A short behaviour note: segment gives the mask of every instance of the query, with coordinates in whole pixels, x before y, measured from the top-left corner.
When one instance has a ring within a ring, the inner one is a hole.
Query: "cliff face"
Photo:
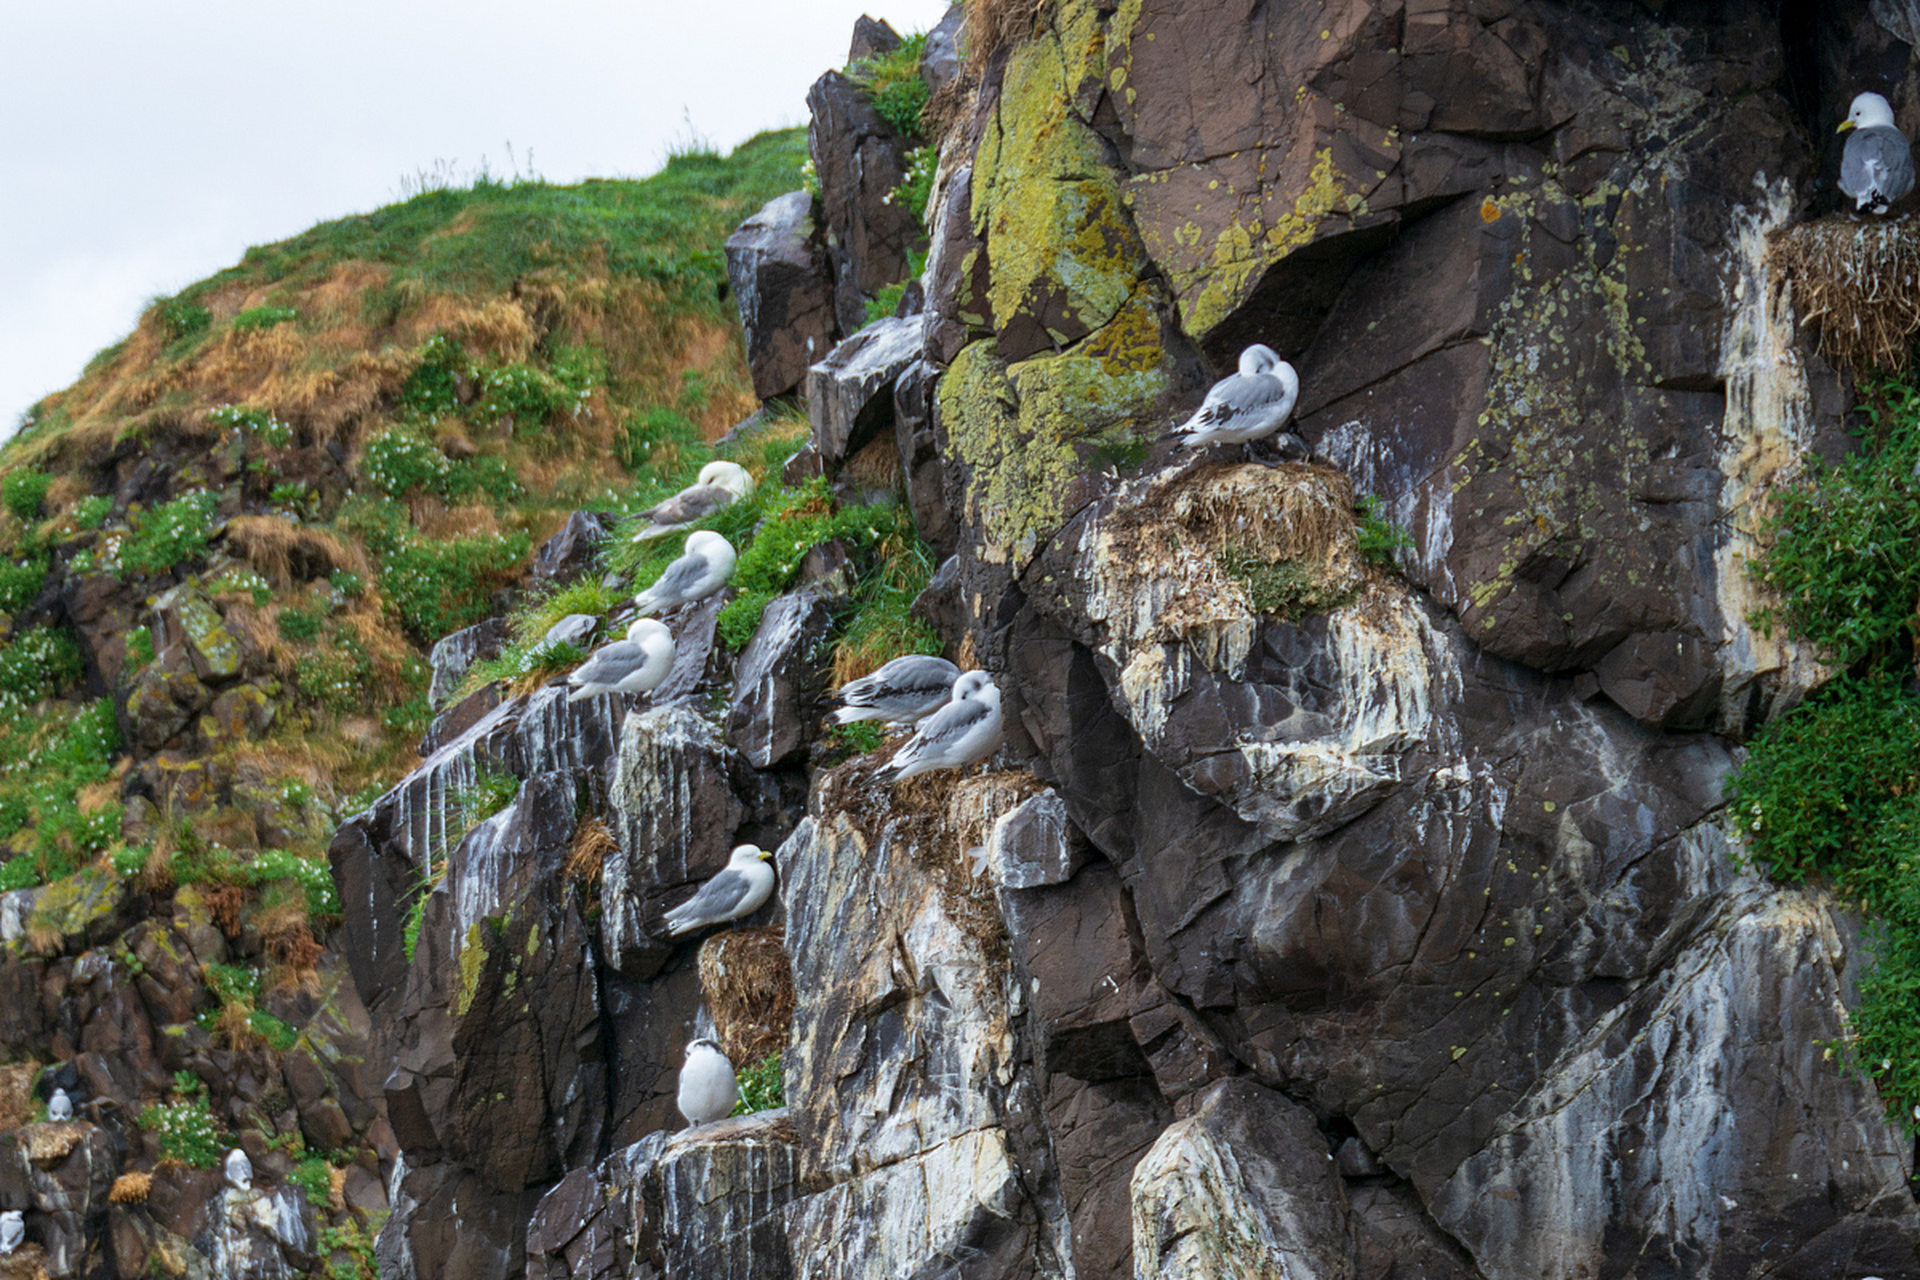
[[[1744,866],[1722,790],[1748,735],[1832,674],[1792,640],[1751,627],[1758,506],[1809,454],[1844,449],[1844,383],[1800,342],[1767,238],[1821,200],[1821,138],[1871,66],[1903,111],[1920,104],[1894,7],[1559,4],[1555,2],[975,5],[931,35],[921,62],[940,121],[924,271],[887,318],[861,320],[917,250],[911,216],[886,198],[917,157],[856,81],[830,72],[810,95],[818,192],[773,200],[727,244],[756,393],[804,393],[811,433],[784,472],[845,512],[893,484],[942,563],[914,607],[960,664],[992,670],[1008,705],[1006,745],[988,765],[888,784],[819,725],[831,642],[864,589],[848,542],[801,537],[750,642],[730,641],[720,598],[674,612],[675,669],[647,700],[569,700],[556,679],[461,680],[507,637],[492,619],[435,647],[433,719],[417,769],[334,831],[328,857],[341,908],[309,1007],[287,1012],[313,1051],[282,1067],[299,1127],[369,1152],[337,1194],[388,1211],[375,1254],[389,1277],[1347,1277],[1353,1280],[1920,1275],[1912,1144],[1839,1048],[1859,959],[1858,922],[1820,892],[1779,887]],[[267,1170],[254,1198],[155,1174],[149,1207],[104,1209],[113,1129],[21,1132],[0,1201],[34,1205],[50,1274],[147,1264],[219,1276],[321,1271],[328,1248]],[[116,1069],[115,970],[94,960],[149,904],[66,889],[52,960],[9,955],[7,1049]],[[1307,465],[1174,456],[1159,437],[1254,340],[1296,364]],[[776,1049],[784,1104],[685,1132],[673,1104],[683,1045],[712,1033],[743,1068]],[[745,840],[776,851],[778,897],[735,928],[674,940],[661,917]],[[138,947],[146,1003],[165,999],[180,939],[223,958],[227,941],[189,902]],[[536,562],[554,581],[632,561],[600,518],[578,515]],[[470,823],[474,791],[506,777],[512,798]],[[198,1045],[193,1063],[244,1073],[254,1061]],[[856,55],[898,39],[863,22]],[[219,655],[178,641],[206,681]]]

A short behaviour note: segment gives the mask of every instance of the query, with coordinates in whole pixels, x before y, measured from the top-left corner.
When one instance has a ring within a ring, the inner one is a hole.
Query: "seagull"
[[[652,618],[640,618],[629,626],[625,639],[601,647],[569,675],[568,680],[573,689],[568,698],[569,703],[597,694],[611,692],[638,694],[650,691],[664,680],[674,661],[674,640],[666,625]]]
[[[1913,159],[1908,141],[1895,125],[1891,104],[1880,94],[1865,91],[1853,99],[1848,117],[1838,127],[1837,132],[1854,131],[1844,146],[1838,185],[1845,194],[1855,199],[1856,213],[1866,209],[1878,215],[1912,191],[1915,177]]]
[[[48,1107],[49,1120],[56,1122],[64,1122],[72,1120],[74,1116],[74,1108],[70,1097],[64,1088],[56,1088],[49,1100]]]
[[[639,515],[645,523],[636,535],[637,541],[668,535],[752,493],[756,482],[746,469],[735,463],[715,460],[702,468],[693,484]]]
[[[879,774],[882,781],[895,782],[932,770],[961,768],[989,757],[1000,744],[1002,723],[999,690],[985,671],[973,670],[961,676],[953,686],[950,701],[922,723]]]
[[[1296,371],[1269,347],[1258,344],[1246,348],[1240,356],[1238,372],[1212,386],[1200,407],[1188,420],[1173,430],[1187,447],[1201,447],[1215,443],[1246,444],[1274,433],[1285,423],[1297,400],[1299,385]]]
[[[872,673],[843,685],[836,694],[844,705],[834,713],[833,722],[842,725],[864,720],[883,720],[900,727],[913,726],[946,704],[960,672],[954,664],[935,656],[914,654],[896,658]]]
[[[677,1106],[694,1128],[724,1118],[732,1111],[740,1096],[733,1065],[718,1045],[710,1039],[700,1038],[689,1042],[679,1080]]]
[[[250,1160],[241,1148],[233,1148],[227,1155],[224,1165],[224,1176],[230,1186],[239,1190],[250,1190],[252,1185],[253,1171]]]
[[[0,1214],[0,1256],[12,1255],[24,1238],[24,1229],[23,1210],[12,1210]]]
[[[635,597],[634,602],[644,617],[709,597],[725,586],[736,564],[736,552],[724,536],[710,531],[697,531],[688,537],[683,554],[667,566],[653,585]]]
[[[775,886],[774,870],[767,864],[773,854],[752,844],[744,844],[734,847],[727,867],[707,881],[694,896],[665,914],[670,936],[678,936],[706,926],[741,919],[755,911],[769,899]]]

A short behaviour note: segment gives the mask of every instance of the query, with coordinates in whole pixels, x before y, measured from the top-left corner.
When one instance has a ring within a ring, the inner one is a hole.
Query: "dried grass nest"
[[[1774,277],[1787,283],[1798,318],[1815,329],[1819,353],[1838,367],[1856,376],[1875,369],[1897,374],[1905,372],[1911,362],[1914,336],[1920,332],[1920,225],[1914,218],[1862,221],[1843,213],[1785,228],[1769,236]]]

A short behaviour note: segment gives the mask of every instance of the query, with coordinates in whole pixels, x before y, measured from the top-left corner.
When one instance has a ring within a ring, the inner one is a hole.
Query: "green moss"
[[[469,926],[463,938],[458,961],[458,975],[451,1003],[452,1012],[457,1017],[464,1017],[478,992],[487,957],[483,940],[486,932],[481,921]]]

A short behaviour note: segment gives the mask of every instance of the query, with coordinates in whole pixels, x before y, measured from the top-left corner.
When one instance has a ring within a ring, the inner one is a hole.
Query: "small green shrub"
[[[175,1094],[180,1100],[172,1103],[150,1105],[138,1118],[139,1127],[155,1134],[163,1155],[195,1168],[211,1169],[220,1166],[229,1145],[211,1112],[206,1085],[189,1071],[175,1073]]]
[[[896,132],[905,136],[919,136],[922,126],[921,117],[930,95],[919,71],[926,40],[925,32],[908,36],[896,49],[858,60],[847,68],[848,76],[866,92],[877,113]]]
[[[925,229],[926,221],[925,210],[931,195],[938,168],[938,154],[935,147],[924,145],[913,149],[906,155],[907,169],[901,181],[885,198],[885,203],[908,210]],[[924,269],[924,253],[921,253],[921,268]],[[917,276],[920,270],[915,270],[912,274]]]
[[[183,297],[176,296],[158,303],[158,315],[161,331],[169,342],[176,342],[203,334],[210,326],[211,314],[206,307]]]
[[[157,656],[150,628],[143,625],[128,630],[126,644],[126,667],[129,672],[135,671],[151,663]]]
[[[80,501],[75,507],[71,515],[72,522],[77,529],[90,530],[98,528],[112,510],[112,499],[105,495],[92,495]]]
[[[594,382],[591,365],[583,360],[548,371],[524,364],[510,364],[485,373],[481,398],[473,410],[478,421],[495,423],[511,421],[516,435],[533,429],[558,416],[571,414],[583,406]]]
[[[294,307],[267,305],[244,310],[237,314],[231,323],[232,330],[241,333],[263,330],[298,319],[299,313]]]
[[[31,523],[39,519],[44,498],[53,478],[50,474],[31,469],[22,469],[10,473],[0,480],[0,499],[11,512],[23,522]]]
[[[284,639],[303,644],[315,642],[320,635],[322,619],[314,613],[294,607],[285,607],[278,613],[277,624],[279,633]]]
[[[736,1076],[739,1088],[739,1099],[730,1115],[739,1116],[778,1108],[784,1105],[783,1056],[776,1052],[758,1062],[739,1071]]]
[[[405,537],[385,552],[380,584],[385,597],[396,604],[405,627],[418,639],[427,644],[481,620],[492,612],[488,596],[492,587],[503,584],[531,552],[531,540],[524,532],[483,534],[441,542]]]
[[[221,405],[208,411],[209,420],[222,427],[250,432],[267,443],[276,447],[285,447],[292,441],[294,432],[291,424],[278,419],[267,408],[233,405]]]
[[[458,384],[460,378],[471,375],[469,363],[460,345],[444,335],[436,334],[422,344],[417,354],[417,362],[399,394],[399,409],[404,420],[428,422],[459,407]]]
[[[616,457],[628,471],[634,472],[664,456],[677,457],[679,451],[698,443],[698,431],[690,420],[676,409],[658,406],[630,415],[615,441]]]
[[[332,1195],[332,1166],[322,1157],[314,1156],[299,1161],[287,1176],[287,1182],[300,1189],[310,1204],[316,1209],[324,1213],[330,1206]]]
[[[0,563],[0,613],[16,613],[32,605],[41,593],[49,568],[50,557],[43,551],[34,550]]]
[[[1380,514],[1381,499],[1369,495],[1360,497],[1356,504],[1358,520],[1356,535],[1357,549],[1367,562],[1377,567],[1385,568],[1393,565],[1393,552],[1413,545],[1413,539],[1409,533]]]
[[[122,578],[163,573],[184,562],[204,556],[212,535],[211,522],[218,500],[213,493],[201,491],[189,493],[135,517],[132,530],[118,546],[114,556],[118,574]]]
[[[84,673],[84,664],[78,644],[68,631],[43,625],[26,630],[9,641],[0,644],[0,693],[25,701],[52,695],[76,683]]]
[[[442,493],[452,464],[433,443],[413,430],[395,427],[369,440],[362,461],[362,471],[372,483],[389,496],[397,498],[412,493]]]

